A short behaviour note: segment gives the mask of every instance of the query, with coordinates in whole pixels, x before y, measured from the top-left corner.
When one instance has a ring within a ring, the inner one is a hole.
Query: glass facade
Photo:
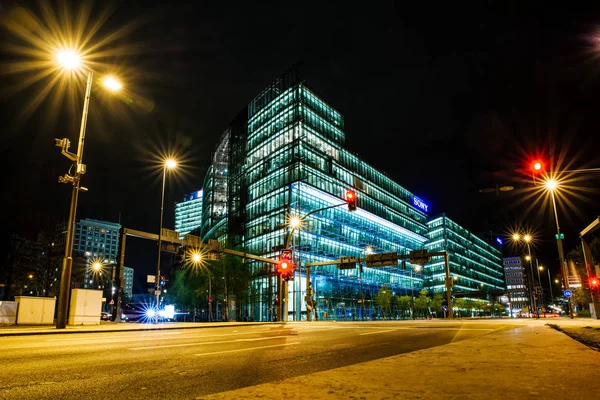
[[[504,291],[504,275],[502,265],[502,254],[500,249],[467,230],[443,215],[432,219],[428,223],[429,230],[428,235],[429,240],[425,247],[431,252],[448,251],[449,259],[450,274],[454,280],[453,292],[467,292],[471,291],[484,292]],[[426,288],[435,291],[445,291],[444,281],[445,277],[444,260],[442,256],[434,257],[431,263],[425,265],[424,269],[426,278],[424,284]]]
[[[216,238],[229,247],[276,259],[289,236],[297,267],[295,279],[289,282],[289,320],[305,318],[305,263],[333,260],[343,256],[365,256],[367,247],[375,253],[394,252],[405,255],[411,250],[439,247],[436,242],[430,245],[430,232],[438,220],[428,221],[428,206],[407,190],[344,148],[344,116],[322,99],[302,81],[299,67],[295,67],[281,76],[253,100],[232,122],[222,137],[204,182],[204,217],[202,231],[204,237]],[[364,296],[366,318],[376,315],[378,310],[372,299],[383,284],[387,284],[394,294],[405,295],[425,287],[437,290],[437,263],[427,267],[422,273],[412,274],[414,266],[407,262],[404,270],[401,265],[373,268],[339,270],[336,266],[312,267],[311,274],[319,319],[334,319],[362,318],[360,300]],[[462,245],[455,248],[448,240],[449,251],[458,253],[452,256],[453,269],[467,278],[496,289],[503,286],[501,257],[493,247],[448,220],[448,225],[461,239],[451,237]],[[252,302],[239,305],[245,309],[245,314],[257,320],[273,319],[273,301],[277,297],[276,282],[271,264],[246,260],[245,264],[254,278],[250,289]],[[344,194],[349,188],[357,192],[358,210],[348,212]],[[291,214],[303,218],[302,226],[291,234],[287,223]],[[463,286],[469,290],[477,289],[476,284],[465,279]],[[215,195],[218,187],[226,197]],[[325,207],[331,208],[311,214],[306,214]]]
[[[203,203],[203,191],[199,190],[184,196],[183,202],[175,203],[175,229],[179,234],[179,238],[183,239],[185,235],[189,233],[193,230],[201,227],[202,223]]]

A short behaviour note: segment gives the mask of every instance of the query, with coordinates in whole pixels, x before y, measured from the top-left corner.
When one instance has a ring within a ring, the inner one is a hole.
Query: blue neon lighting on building
[[[496,237],[496,241],[499,245],[503,245],[503,241],[500,239],[502,238]]]
[[[429,205],[428,205],[420,199],[415,196],[413,198],[413,205],[417,207],[419,209],[425,212],[428,212]]]

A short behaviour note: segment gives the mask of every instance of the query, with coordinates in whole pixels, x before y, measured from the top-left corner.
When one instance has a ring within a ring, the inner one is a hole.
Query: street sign
[[[568,298],[572,296],[572,291],[570,290],[566,290],[563,292],[564,296]]]
[[[114,301],[112,298],[111,301],[110,300],[109,305],[114,305]]]
[[[210,295],[208,299],[210,303],[211,302],[213,301],[213,297],[211,296]]]
[[[448,308],[446,305],[442,305],[442,311],[445,312],[449,309]]]
[[[366,266],[369,267],[394,266],[398,265],[398,252],[388,252],[390,253],[367,254],[366,259]]]

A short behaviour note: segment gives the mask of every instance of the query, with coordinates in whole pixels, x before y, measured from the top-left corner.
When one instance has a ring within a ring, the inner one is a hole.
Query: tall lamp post
[[[557,246],[559,257],[560,266],[563,278],[565,288],[569,290],[568,273],[565,262],[563,245],[560,230],[555,197],[555,192],[558,188],[559,184],[557,180],[550,178],[544,182],[545,188],[550,192],[553,208],[557,232]],[[569,303],[569,307],[570,317],[572,320],[574,318],[572,300],[570,296],[568,299]]]
[[[535,286],[533,270],[531,252],[530,243],[533,239],[530,234],[524,234],[522,237],[519,233],[515,233],[511,236],[513,241],[518,242],[523,241],[526,245],[528,252],[525,258],[529,262],[530,270],[530,279],[529,277],[530,285],[529,289],[530,301],[530,307],[536,310],[537,315],[537,307],[535,295]],[[539,313],[538,316],[539,319]]]
[[[81,175],[86,173],[86,165],[82,163],[88,111],[93,79],[93,71],[88,68],[87,81],[78,144],[78,149],[76,154],[69,152],[70,143],[69,139],[55,139],[55,144],[62,149],[61,153],[71,160],[75,167],[74,175],[66,174],[58,178],[60,183],[71,183],[73,187],[71,199],[65,245],[65,253],[62,264],[61,277],[58,304],[56,329],[64,329],[66,325],[70,292],[73,257],[72,258],[77,205],[79,191],[86,191],[88,189],[80,186]],[[81,58],[77,53],[70,51],[61,51],[56,54],[56,59],[63,69],[74,72],[83,69]],[[115,91],[121,89],[121,84],[112,77],[106,77],[103,82],[108,89]]]
[[[160,307],[160,297],[161,293],[160,282],[160,269],[161,263],[162,241],[163,218],[164,200],[165,192],[166,174],[168,170],[176,168],[177,164],[176,160],[170,159],[166,159],[163,164],[162,185],[161,197],[160,214],[159,228],[158,241],[157,264],[155,283],[156,309],[158,316],[158,311]]]

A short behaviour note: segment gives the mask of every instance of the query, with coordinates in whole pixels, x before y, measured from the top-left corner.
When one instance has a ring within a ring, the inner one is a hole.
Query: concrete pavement
[[[600,368],[600,353],[547,326],[546,323],[600,327],[600,321],[588,319],[569,319],[561,318],[548,320],[516,320],[515,323],[526,324],[513,330],[496,332],[482,337],[354,365],[297,377],[289,379],[201,397],[199,399],[361,399],[516,399],[542,398],[547,399],[592,399],[598,395],[598,372]],[[465,329],[478,322],[468,321],[465,325]]]
[[[429,399],[433,398],[454,399],[526,399],[540,397],[550,399],[591,399],[597,395],[600,366],[600,353],[547,326],[548,323],[564,326],[574,325],[600,327],[600,321],[587,318],[553,318],[547,319],[482,320],[481,322],[514,323],[516,329],[497,331],[480,337],[431,348],[278,381],[200,397],[198,399],[283,399]],[[75,333],[108,331],[172,329],[265,324],[261,323],[174,323],[158,324],[106,323],[96,326],[81,326],[58,330],[52,327],[0,327],[0,335]],[[475,329],[480,322],[475,320],[461,320],[463,330]],[[437,319],[436,324],[447,322]]]

